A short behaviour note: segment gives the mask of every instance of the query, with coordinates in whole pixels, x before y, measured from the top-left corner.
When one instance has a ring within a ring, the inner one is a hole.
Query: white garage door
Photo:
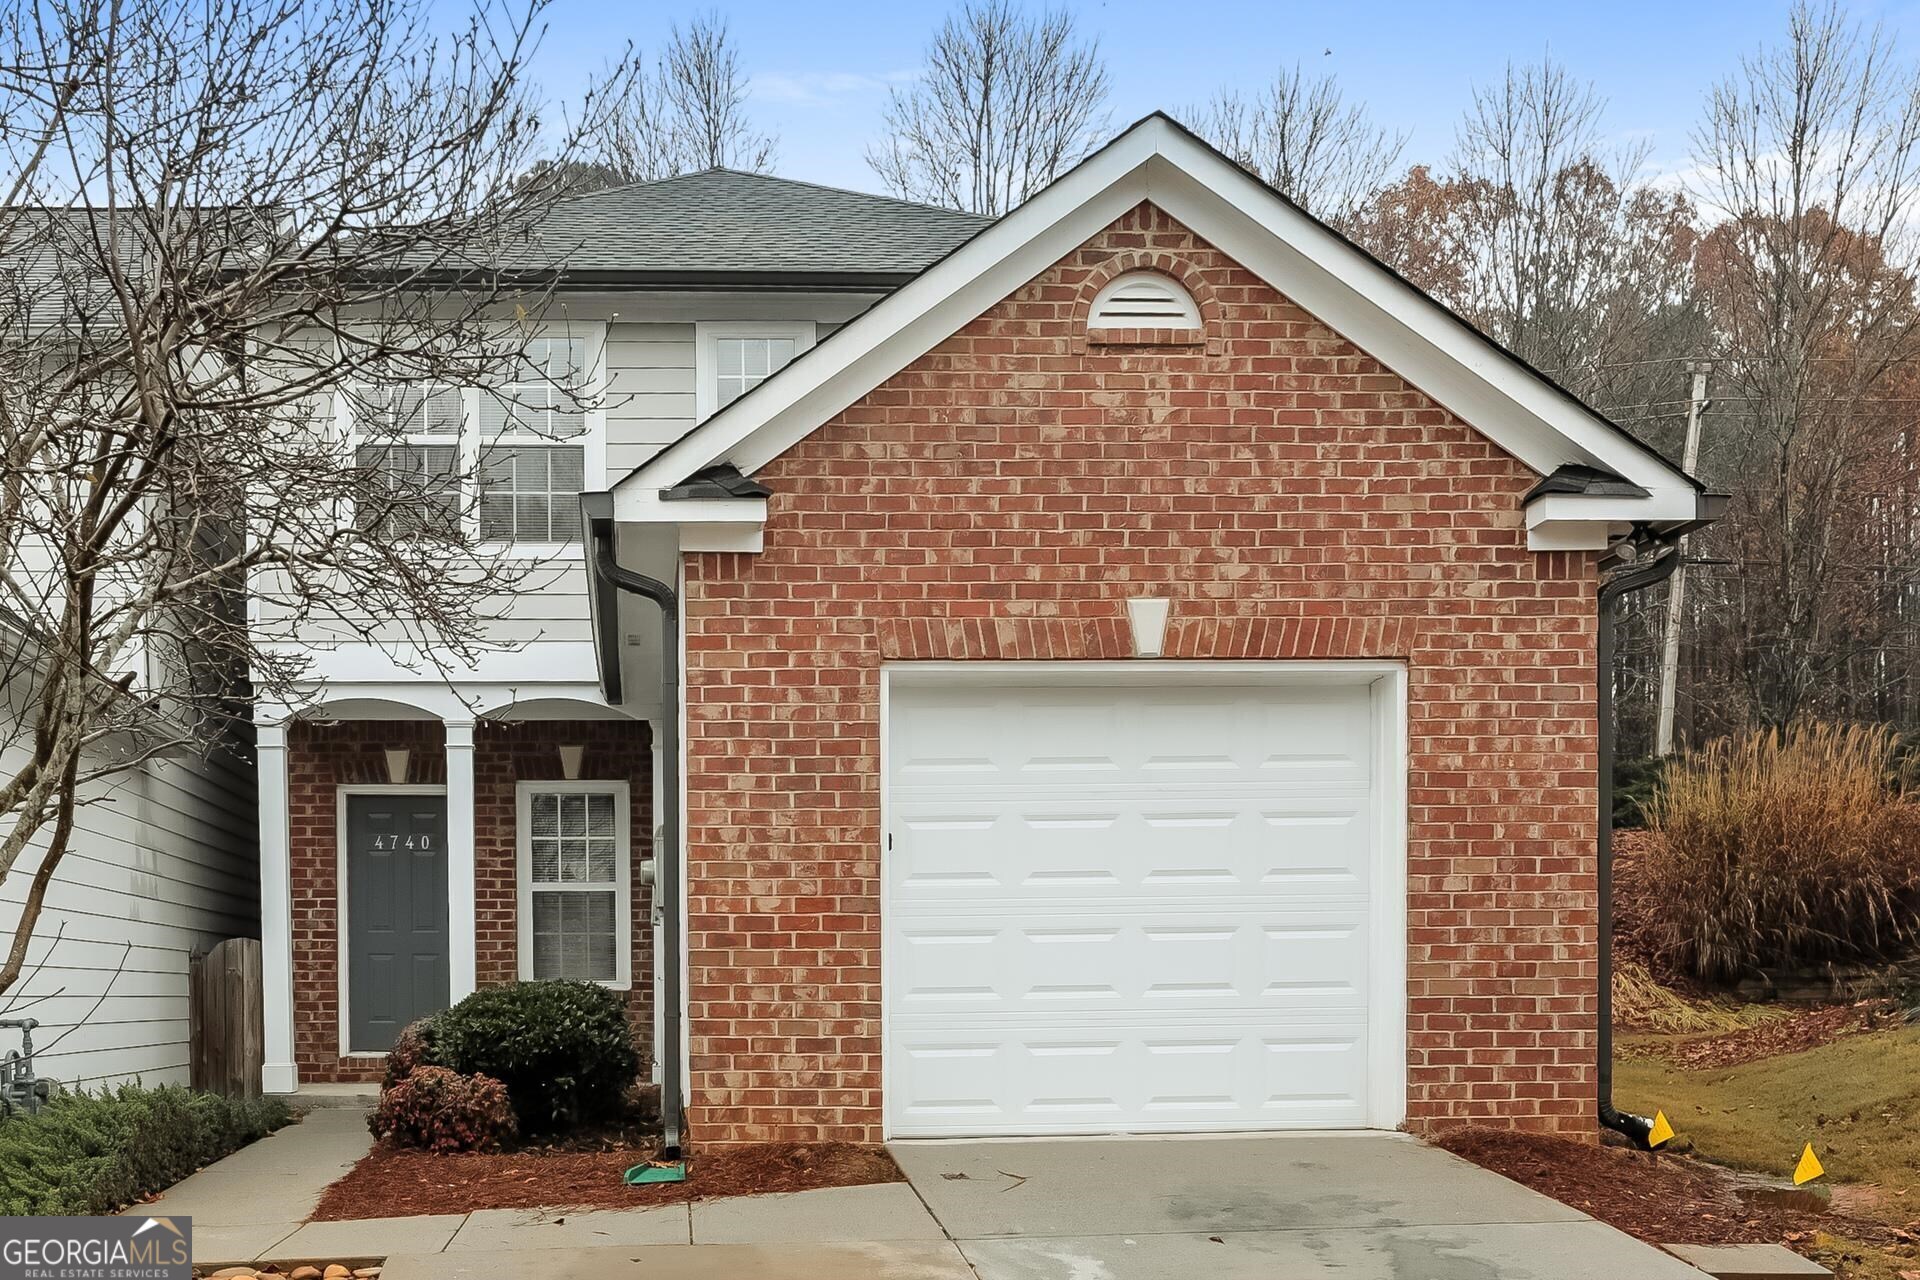
[[[1397,1053],[1404,984],[1397,963],[1374,960],[1375,935],[1399,927],[1375,920],[1376,847],[1388,838],[1382,805],[1399,803],[1399,781],[1377,778],[1374,695],[1367,676],[1333,671],[1309,681],[1225,683],[1177,673],[1098,685],[1000,669],[932,677],[895,675],[888,688],[887,1112],[894,1137],[1385,1126],[1399,1121],[1399,1068],[1372,1060]]]

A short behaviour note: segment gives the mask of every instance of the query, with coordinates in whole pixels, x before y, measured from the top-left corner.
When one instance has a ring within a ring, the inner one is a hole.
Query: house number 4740
[[[414,851],[427,850],[431,848],[431,835],[411,834],[403,837],[397,834],[378,834],[373,837],[373,849],[377,851],[405,850]]]

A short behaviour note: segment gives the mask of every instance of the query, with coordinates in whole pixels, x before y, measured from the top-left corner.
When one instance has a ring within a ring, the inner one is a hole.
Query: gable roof
[[[992,219],[927,205],[767,175],[715,169],[654,181],[619,186],[561,200],[540,220],[529,255],[534,259],[559,263],[564,278],[618,277],[755,278],[807,277],[863,279],[889,287],[915,275],[990,224]]]
[[[616,519],[681,525],[683,548],[701,547],[697,526],[706,520],[729,531],[727,549],[740,549],[738,529],[764,517],[764,500],[742,498],[695,504],[663,502],[662,495],[696,472],[726,463],[749,475],[1142,201],[1151,201],[1542,476],[1577,467],[1619,483],[1540,486],[1526,501],[1530,543],[1537,550],[1599,549],[1633,525],[1676,529],[1712,517],[1715,505],[1695,479],[1162,113],[1138,122],[1018,208],[967,241],[762,384],[698,425],[613,486]]]

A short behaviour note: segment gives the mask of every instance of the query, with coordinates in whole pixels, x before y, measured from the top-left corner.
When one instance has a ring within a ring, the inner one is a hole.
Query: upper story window
[[[569,335],[532,338],[498,388],[478,389],[419,384],[353,388],[346,394],[358,465],[374,473],[389,501],[358,516],[362,524],[394,537],[419,532],[432,521],[473,519],[478,526],[468,531],[484,540],[537,545],[569,542],[578,537],[578,495],[586,485],[590,447],[601,444],[585,402],[590,392],[588,339]],[[470,475],[471,493],[460,481]]]
[[[1124,273],[1111,281],[1097,294],[1091,307],[1088,329],[1153,329],[1200,330],[1202,322],[1197,306],[1189,293],[1173,279],[1150,270]]]
[[[697,415],[704,420],[748,392],[815,343],[814,322],[726,322],[702,322],[696,326]]]

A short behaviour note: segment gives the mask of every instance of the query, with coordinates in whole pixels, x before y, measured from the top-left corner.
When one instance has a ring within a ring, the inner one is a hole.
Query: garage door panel
[[[1217,907],[1179,912],[1149,901],[1103,905],[1099,917],[1023,911],[989,929],[981,920],[1006,914],[988,903],[978,910],[912,918],[895,928],[889,978],[896,1013],[905,1018],[930,1007],[938,1018],[959,1009],[1046,1018],[1082,1011],[1230,1007],[1273,1011],[1365,1009],[1368,939],[1365,901],[1356,900],[1322,912],[1277,914],[1256,907],[1229,913]]]
[[[1374,774],[1372,693],[1360,684],[1293,685],[925,686],[903,681],[889,698],[887,886],[887,1106],[894,1135],[1079,1133],[1364,1125],[1367,1121],[1373,870],[1380,788]]]
[[[1270,699],[1249,700],[1244,686],[1124,689],[1124,701],[1089,698],[1087,690],[928,688],[912,691],[913,714],[892,719],[890,751],[898,786],[965,789],[990,778],[996,785],[1018,787],[1244,782],[1303,785],[1340,781],[1367,782],[1372,774],[1371,720],[1364,698],[1356,703],[1351,685],[1320,689],[1291,689],[1283,706]]]
[[[1356,1086],[1365,1079],[1366,1033],[1359,1025],[1330,1025],[1278,1033],[1216,1022],[1144,1032],[1132,1026],[1057,1028],[1031,1034],[949,1033],[923,1038],[909,1031],[898,1045],[889,1082],[898,1127],[917,1134],[1040,1133],[1310,1127],[1365,1124],[1365,1101]]]
[[[1282,900],[1366,892],[1371,820],[1365,796],[1321,796],[1310,800],[1191,798],[1145,800],[1133,795],[1078,801],[982,799],[968,806],[903,800],[896,807],[897,838],[890,870],[896,900],[904,905],[995,892],[1011,900],[1036,896],[1066,898],[1090,889],[1109,894],[1144,891],[1213,895],[1224,891],[1273,895]]]

